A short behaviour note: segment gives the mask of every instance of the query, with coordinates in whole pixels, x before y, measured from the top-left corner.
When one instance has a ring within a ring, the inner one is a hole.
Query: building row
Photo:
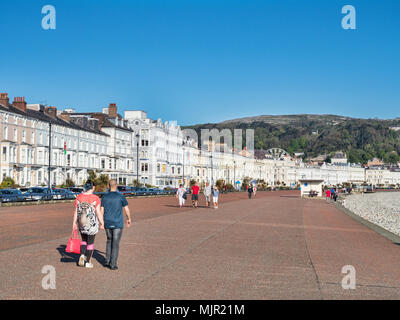
[[[239,187],[246,177],[252,180],[264,180],[269,186],[297,186],[300,179],[323,179],[325,184],[330,185],[365,182],[375,185],[400,185],[400,172],[380,167],[367,169],[357,165],[347,163],[344,155],[333,164],[313,165],[304,164],[300,158],[293,157],[283,152],[278,155],[272,153],[256,158],[252,152],[245,149],[226,152],[216,150],[217,142],[206,144],[199,148],[198,140],[191,138],[177,123],[150,119],[145,111],[139,110],[124,111],[124,117],[118,113],[117,106],[113,102],[99,112],[79,113],[72,109],[59,110],[55,107],[38,104],[28,104],[23,97],[16,97],[11,104],[7,93],[0,93],[0,180],[10,176],[20,186],[37,186],[49,184],[61,185],[68,179],[81,186],[88,177],[90,170],[107,175],[124,185],[133,184],[137,179],[141,183],[160,187],[167,186],[177,186],[182,183],[186,185],[193,179],[201,183],[208,181],[214,183],[219,179]]]

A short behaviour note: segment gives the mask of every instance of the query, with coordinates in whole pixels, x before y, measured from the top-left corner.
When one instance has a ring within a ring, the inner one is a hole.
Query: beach
[[[344,207],[351,211],[355,214],[395,234],[400,236],[400,192],[379,192],[371,194],[355,194],[346,197],[343,202]]]

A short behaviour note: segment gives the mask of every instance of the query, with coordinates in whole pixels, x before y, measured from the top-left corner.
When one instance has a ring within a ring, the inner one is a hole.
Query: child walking
[[[214,209],[218,209],[218,203],[219,191],[217,187],[214,187],[213,192],[213,197]]]

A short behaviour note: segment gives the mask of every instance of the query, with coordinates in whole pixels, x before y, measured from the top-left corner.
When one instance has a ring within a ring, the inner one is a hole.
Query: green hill
[[[400,147],[400,130],[395,127],[400,127],[400,119],[383,120],[379,119],[359,119],[333,115],[305,115],[260,116],[229,120],[219,123],[200,124],[186,127],[196,130],[199,135],[201,129],[243,129],[243,141],[245,137],[245,129],[255,129],[255,149],[265,150],[275,147],[281,148],[291,153],[298,152],[304,152],[307,159],[321,154],[329,155],[336,151],[346,152],[350,162],[366,164],[369,159],[377,157],[388,163],[395,163],[399,161]]]

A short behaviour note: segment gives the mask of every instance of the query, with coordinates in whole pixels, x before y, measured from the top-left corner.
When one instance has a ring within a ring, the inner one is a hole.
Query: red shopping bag
[[[69,240],[66,248],[66,252],[80,254],[80,239],[78,233],[76,229],[74,229]]]

